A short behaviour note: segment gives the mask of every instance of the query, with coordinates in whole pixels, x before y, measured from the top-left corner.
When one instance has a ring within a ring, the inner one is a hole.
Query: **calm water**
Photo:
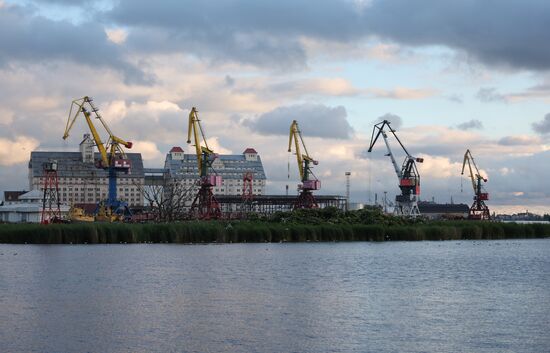
[[[152,245],[24,246],[0,245],[0,352],[7,352],[222,352],[515,352],[550,353],[550,239],[542,240],[376,243],[237,244],[229,245]]]

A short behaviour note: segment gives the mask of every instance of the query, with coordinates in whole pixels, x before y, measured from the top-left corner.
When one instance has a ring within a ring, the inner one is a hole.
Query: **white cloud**
[[[138,153],[142,153],[142,158],[146,161],[156,161],[164,159],[164,155],[157,147],[156,143],[149,141],[133,141],[132,140],[133,144],[131,152]]]
[[[112,42],[116,44],[123,44],[126,40],[128,33],[126,30],[119,28],[113,28],[109,29],[105,29],[105,33],[106,33],[108,39]]]
[[[431,178],[449,178],[453,176],[459,176],[461,171],[462,165],[460,162],[453,162],[447,157],[436,156],[432,156],[424,154],[421,154],[416,157],[424,158],[424,163],[417,163],[420,174],[424,176],[425,180]]]
[[[7,166],[13,165],[19,163],[26,162],[29,160],[30,152],[36,149],[39,145],[39,143],[36,139],[25,136],[18,136],[15,140],[3,138],[0,138],[0,165]]]

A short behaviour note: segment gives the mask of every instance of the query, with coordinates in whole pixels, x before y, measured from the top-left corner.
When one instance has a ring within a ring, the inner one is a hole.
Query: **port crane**
[[[99,152],[100,158],[96,162],[96,167],[108,171],[108,199],[99,203],[98,212],[111,221],[124,215],[129,216],[130,212],[126,202],[118,199],[117,194],[117,172],[129,173],[131,168],[131,163],[122,147],[130,149],[132,146],[132,142],[127,141],[113,134],[103,118],[99,113],[99,109],[94,105],[91,97],[86,96],[79,99],[73,100],[71,106],[63,138],[65,140],[69,137],[69,133],[78,117],[83,116],[92,135],[95,145]],[[103,142],[97,129],[93,124],[92,117],[98,120],[108,134],[107,142]]]
[[[474,201],[469,210],[469,219],[476,220],[490,220],[490,212],[488,207],[484,202],[489,200],[489,194],[484,189],[482,182],[485,183],[489,180],[482,176],[469,149],[467,149],[464,155],[464,157],[461,175],[464,175],[466,164],[468,167],[469,173],[474,193]]]
[[[188,128],[188,136],[187,143],[191,144],[191,139],[193,136],[200,179],[200,186],[199,190],[192,203],[190,213],[192,217],[202,219],[217,219],[221,217],[221,210],[219,204],[212,191],[212,187],[222,185],[222,180],[221,176],[209,174],[209,170],[213,162],[217,156],[212,149],[208,147],[207,141],[198,116],[198,111],[194,106],[189,113]]]
[[[318,205],[312,191],[320,189],[320,182],[311,171],[311,164],[318,165],[318,161],[311,157],[308,152],[305,144],[297,121],[293,120],[291,124],[290,129],[288,148],[288,152],[292,152],[292,144],[294,140],[295,151],[301,182],[302,183],[298,186],[300,193],[294,205],[294,209],[303,208],[318,208]],[[301,146],[303,147],[304,153],[301,152]]]
[[[387,120],[383,121],[374,125],[370,145],[368,152],[371,152],[381,134],[383,138],[388,152],[386,156],[390,157],[393,166],[398,179],[401,195],[396,195],[394,211],[394,214],[399,216],[414,217],[420,216],[420,212],[418,206],[418,198],[420,194],[420,176],[417,168],[416,163],[423,163],[423,158],[417,158],[412,156],[405,147],[398,137],[395,130],[391,127],[391,122]],[[406,155],[401,167],[398,166],[388,140],[388,136],[386,129],[394,136]]]

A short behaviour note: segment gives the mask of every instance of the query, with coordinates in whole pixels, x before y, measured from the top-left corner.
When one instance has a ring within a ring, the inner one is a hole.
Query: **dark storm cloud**
[[[463,130],[475,130],[482,129],[483,127],[483,125],[481,121],[476,119],[472,119],[472,120],[457,125],[457,128]]]
[[[536,122],[532,124],[533,130],[541,134],[546,134],[550,133],[550,113],[549,113],[545,115],[544,119],[539,122]]]
[[[0,8],[0,67],[13,63],[27,62],[36,63],[44,63],[54,60],[68,60],[97,68],[111,68],[122,73],[126,82],[133,84],[146,84],[152,80],[144,74],[140,69],[124,61],[119,47],[109,42],[102,26],[94,22],[85,23],[80,25],[75,25],[62,21],[54,21],[41,17],[27,14],[22,8],[12,6],[5,8]]]
[[[129,34],[136,48],[144,41],[160,50],[168,49],[164,45],[180,51],[188,50],[198,55],[206,55],[215,59],[229,59],[259,65],[276,65],[283,68],[303,65],[306,59],[304,50],[299,41],[300,37],[350,43],[373,36],[411,46],[442,45],[465,52],[484,63],[493,66],[497,65],[538,70],[550,69],[550,46],[546,45],[550,40],[550,2],[543,0],[460,1],[452,0],[375,0],[362,7],[351,1],[331,1],[325,0],[313,2],[304,0],[268,2],[239,0],[216,2],[193,0],[184,2],[175,0],[165,1],[160,5],[156,2],[144,0],[120,0],[106,17],[118,24],[135,28],[158,29],[172,42],[155,42],[142,38],[147,32]]]
[[[0,63],[10,53],[16,58],[39,61],[62,57],[86,64],[112,67],[124,73],[127,80],[142,83],[147,81],[141,70],[125,62],[119,48],[107,41],[102,25],[120,26],[130,29],[126,43],[122,47],[131,54],[186,53],[216,63],[231,61],[277,70],[305,69],[308,59],[302,39],[308,38],[356,45],[358,41],[370,38],[376,38],[412,47],[441,45],[461,51],[492,67],[500,65],[519,69],[550,70],[550,2],[543,0],[458,1],[454,0],[374,0],[361,7],[354,1],[332,1],[284,0],[275,2],[239,0],[224,1],[170,0],[159,2],[144,0],[122,0],[114,2],[110,9],[100,2],[86,1],[49,0],[34,2],[44,5],[80,7],[84,10],[94,8],[93,16],[94,20],[80,25],[73,25],[63,21],[49,21],[20,10],[16,16],[15,5],[4,6],[0,11],[0,53]]]
[[[305,104],[291,106],[279,107],[267,113],[263,114],[258,118],[254,120],[246,120],[244,123],[251,129],[262,134],[269,135],[288,135],[290,126],[292,120],[297,120],[304,136],[309,136],[344,139],[351,137],[353,130],[348,121],[346,109],[342,106],[338,106],[333,108],[318,104]]]
[[[368,29],[374,33],[407,45],[443,45],[464,51],[491,66],[498,64],[520,68],[545,70],[550,68],[550,46],[545,45],[550,41],[550,2],[543,0],[518,1],[514,0],[484,1],[426,0],[413,1],[402,0],[374,1],[372,6],[366,10],[365,15]]]

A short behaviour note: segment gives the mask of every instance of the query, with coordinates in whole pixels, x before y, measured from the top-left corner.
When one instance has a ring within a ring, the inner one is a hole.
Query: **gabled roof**
[[[177,146],[174,146],[170,151],[170,153],[175,152],[184,152],[184,151],[181,147]]]
[[[248,153],[252,153],[257,154],[257,151],[253,148],[248,148],[242,153],[244,154]]]
[[[43,194],[40,190],[36,189],[34,189],[24,194],[19,197],[19,200],[34,200],[41,199],[43,198]]]

